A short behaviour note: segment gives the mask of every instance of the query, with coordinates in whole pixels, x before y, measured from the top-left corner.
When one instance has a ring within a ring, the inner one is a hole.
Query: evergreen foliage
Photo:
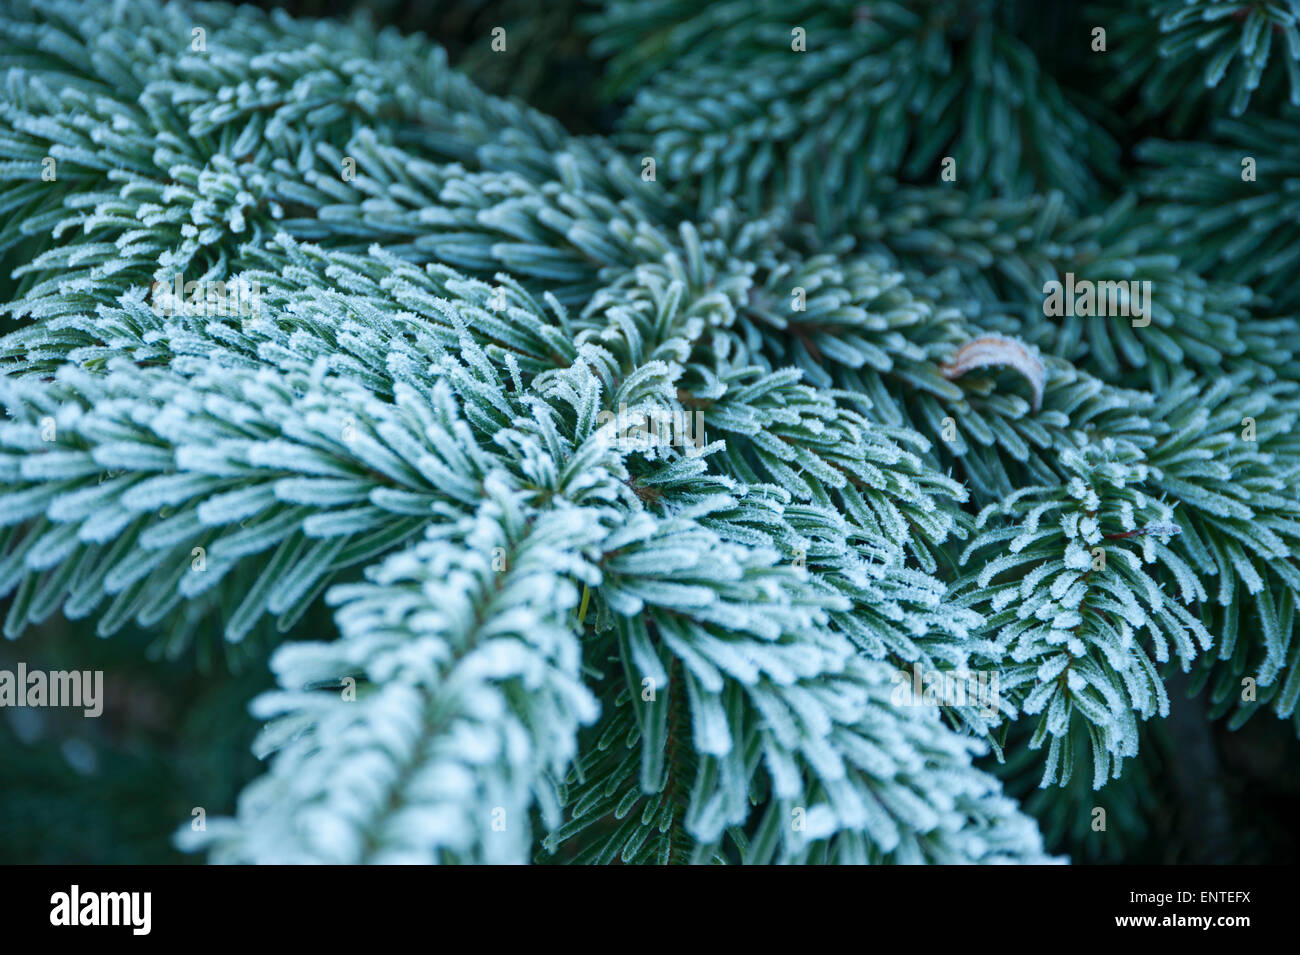
[[[1121,787],[1156,775],[1141,763],[1178,669],[1234,729],[1263,708],[1299,733],[1300,412],[1294,109],[1300,42],[1292,3],[1157,2],[1158,18],[1106,12],[1114,81],[1097,102],[1051,71],[1019,5],[982,1],[763,3],[620,0],[540,14],[511,2],[448,15],[451,26],[506,24],[502,52],[485,35],[455,70],[443,48],[421,35],[198,2],[13,0],[0,17],[0,201],[9,329],[0,342],[0,590],[9,597],[4,635],[25,640],[59,612],[104,636],[152,633],[152,655],[208,664],[270,670],[277,686],[253,699],[263,771],[232,804],[178,828],[176,845],[217,862],[1034,862],[1115,856],[1088,846],[1090,811],[1111,792],[1130,833],[1142,830],[1149,800]],[[519,100],[498,98],[472,81],[544,99],[541,76],[587,42],[618,120],[610,136],[578,135]],[[1086,314],[1044,316],[1044,285],[1070,274],[1079,282],[1149,281],[1150,324]],[[996,675],[998,704],[913,699],[911,672]],[[177,277],[256,301],[252,314],[197,313],[170,293]],[[704,434],[666,445],[624,433],[626,422],[702,421]],[[1136,94],[1159,139],[1121,121],[1120,102]]]
[[[1258,92],[1276,102],[1284,97],[1293,105],[1300,105],[1300,5],[1294,0],[1146,0],[1140,3],[1099,6],[1090,13],[1095,21],[1110,24],[1117,54],[1114,85],[1117,91],[1137,87],[1140,108],[1146,117],[1162,116],[1173,128],[1182,129],[1191,124],[1193,112],[1207,108],[1220,115],[1242,116]],[[1153,23],[1157,29],[1155,58],[1140,44],[1151,39]]]

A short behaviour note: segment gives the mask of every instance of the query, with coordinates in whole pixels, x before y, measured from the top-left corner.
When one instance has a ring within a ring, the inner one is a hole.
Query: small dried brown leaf
[[[973,339],[960,347],[951,360],[940,366],[940,372],[946,379],[953,380],[974,369],[988,367],[1008,367],[1016,371],[1030,383],[1032,394],[1031,408],[1035,412],[1039,411],[1046,378],[1045,367],[1039,358],[1021,341],[1003,336],[990,335]]]

